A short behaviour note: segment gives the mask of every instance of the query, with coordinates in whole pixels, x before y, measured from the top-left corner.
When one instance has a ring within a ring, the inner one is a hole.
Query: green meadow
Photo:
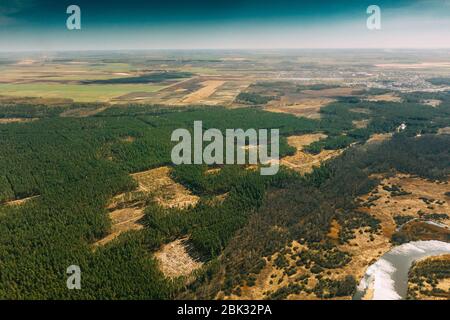
[[[2,95],[50,98],[68,98],[78,102],[104,102],[132,92],[144,92],[149,93],[156,92],[164,88],[166,86],[149,84],[98,84],[92,85],[64,84],[34,83],[28,84],[0,84],[0,91]]]

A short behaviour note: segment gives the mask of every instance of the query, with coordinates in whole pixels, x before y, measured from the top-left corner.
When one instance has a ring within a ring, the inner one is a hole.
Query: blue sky
[[[279,48],[421,48],[450,47],[450,0],[400,0],[396,1],[382,0],[320,0],[310,1],[294,0],[174,0],[170,1],[114,0],[95,1],[89,0],[0,0],[0,51],[34,50],[149,49]],[[80,5],[82,15],[82,29],[75,31],[66,30],[66,8],[72,4]],[[371,31],[366,28],[366,9],[371,3],[381,7],[382,30]]]

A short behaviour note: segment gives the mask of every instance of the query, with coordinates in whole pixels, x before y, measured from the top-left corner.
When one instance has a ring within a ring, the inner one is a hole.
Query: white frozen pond
[[[419,259],[444,254],[450,254],[450,243],[433,240],[428,241],[416,241],[403,244],[395,247],[385,254],[376,262],[369,267],[366,272],[357,289],[354,299],[360,300],[369,289],[373,290],[373,300],[396,300],[405,299],[407,294],[408,272],[413,262]]]

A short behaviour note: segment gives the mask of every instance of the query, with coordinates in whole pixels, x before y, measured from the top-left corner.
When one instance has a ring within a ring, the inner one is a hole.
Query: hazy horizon
[[[169,3],[157,3],[139,0],[98,2],[94,3],[86,0],[70,1],[62,0],[55,4],[50,0],[3,0],[0,7],[0,52],[31,51],[143,50],[215,50],[320,49],[443,49],[450,48],[450,9],[450,0],[391,1],[387,0],[373,1],[359,0],[330,1],[324,0],[315,1],[269,0],[264,2],[253,0],[221,1],[173,1]],[[66,28],[67,6],[77,4],[81,9],[81,30],[70,31]],[[367,17],[366,8],[374,3],[381,8],[381,30],[369,30],[366,26]]]

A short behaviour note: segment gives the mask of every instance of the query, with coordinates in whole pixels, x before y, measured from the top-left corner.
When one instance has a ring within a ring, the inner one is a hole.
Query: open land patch
[[[40,197],[40,195],[35,195],[37,196],[32,196],[20,199],[8,201],[2,204],[2,205],[9,206],[19,206],[24,204],[34,199],[36,199]]]
[[[273,101],[268,104],[264,109],[264,110],[272,112],[276,112],[292,114],[298,116],[314,119],[320,118],[320,109],[325,106],[336,100],[325,98],[319,98],[301,99],[296,101],[292,104],[288,101],[282,98],[278,101]]]
[[[438,134],[450,134],[450,127],[444,127],[446,128],[442,128],[438,129]]]
[[[184,98],[182,102],[187,103],[197,103],[202,101],[212,95],[219,87],[225,83],[225,81],[217,80],[210,80],[202,82],[202,88],[194,92],[189,94]]]
[[[315,167],[319,167],[321,163],[332,158],[336,157],[342,153],[342,150],[323,150],[317,154],[313,154],[303,151],[304,148],[314,142],[318,141],[327,137],[325,134],[319,133],[309,134],[297,136],[292,136],[288,137],[288,144],[296,148],[297,149],[295,154],[291,156],[287,156],[281,159],[281,164],[303,174],[312,172]]]
[[[358,280],[362,278],[369,266],[392,248],[391,237],[397,227],[394,217],[401,215],[414,215],[418,217],[425,217],[429,214],[436,212],[449,213],[448,201],[449,197],[444,194],[448,191],[448,185],[443,182],[430,181],[420,178],[402,174],[389,177],[377,176],[377,178],[383,178],[379,185],[369,193],[357,199],[361,205],[356,211],[367,214],[380,221],[380,229],[372,230],[369,226],[355,228],[351,230],[353,236],[342,243],[340,235],[344,228],[340,220],[332,219],[327,236],[331,242],[335,244],[337,251],[345,254],[349,259],[343,259],[341,265],[336,265],[319,271],[314,271],[315,262],[306,268],[304,257],[311,257],[311,254],[324,254],[323,249],[318,250],[308,245],[293,241],[290,245],[268,257],[264,257],[264,266],[257,274],[253,275],[252,286],[244,283],[227,296],[221,291],[216,298],[233,299],[264,299],[272,297],[281,297],[285,299],[318,299],[313,290],[320,281],[338,282],[351,276]],[[437,207],[431,210],[424,199],[432,200]],[[447,286],[447,280],[438,281],[438,288]],[[352,299],[351,295],[343,295],[331,299]],[[449,224],[450,220],[444,217],[439,222]],[[344,218],[343,222],[347,222],[352,217]],[[365,298],[370,298],[370,292]],[[308,140],[315,140],[312,136]],[[303,288],[298,291],[294,288]]]
[[[370,193],[360,198],[364,204],[362,210],[368,213],[381,221],[381,229],[383,233],[387,238],[391,238],[397,228],[396,222],[393,217],[400,216],[409,216],[413,218],[427,218],[436,213],[448,215],[449,217],[441,219],[440,223],[450,226],[450,208],[446,194],[449,189],[448,184],[441,182],[434,182],[404,174],[398,174],[392,177],[383,179],[379,185]]]
[[[415,262],[409,273],[408,290],[408,297],[421,300],[450,300],[450,254],[426,258]]]
[[[36,118],[0,118],[0,124],[18,123],[23,123],[35,121],[40,119]]]
[[[374,102],[382,101],[387,102],[402,102],[402,101],[401,97],[396,96],[394,93],[390,93],[388,94],[374,95],[368,96],[367,101]]]
[[[193,195],[183,186],[172,180],[169,167],[161,167],[130,175],[138,184],[137,189],[133,191],[119,194],[112,198],[107,207],[112,223],[111,233],[104,238],[96,242],[95,245],[104,245],[118,237],[122,233],[131,230],[139,230],[144,227],[138,221],[143,217],[147,200],[152,200],[162,207],[167,208],[186,208],[194,205],[199,201],[199,197]]]
[[[162,246],[154,255],[158,262],[161,270],[166,277],[171,278],[175,278],[181,276],[188,276],[192,274],[192,272],[202,267],[203,263],[198,257],[191,245],[189,243],[189,239],[188,237],[176,240]]]
[[[167,208],[177,207],[178,208],[184,208],[195,205],[199,201],[199,197],[192,194],[188,189],[172,180],[170,176],[170,167],[162,167],[143,172],[132,174],[132,177],[139,183],[138,191],[144,192],[148,194],[153,194],[155,201],[161,206]]]

